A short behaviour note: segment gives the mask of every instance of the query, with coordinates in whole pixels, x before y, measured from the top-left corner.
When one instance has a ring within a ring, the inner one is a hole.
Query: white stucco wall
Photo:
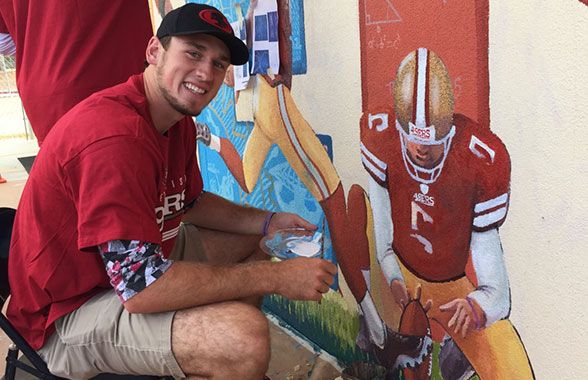
[[[333,137],[334,164],[346,187],[354,183],[367,184],[364,170],[359,159],[359,121],[362,112],[361,106],[360,46],[357,1],[351,0],[304,1],[305,21],[305,29],[308,71],[306,75],[295,76],[292,85],[292,93],[298,105],[309,123],[317,133],[327,134]]]
[[[588,213],[588,170],[586,166],[588,109],[588,7],[576,0],[543,1],[533,0],[506,1],[495,0],[490,3],[490,80],[491,127],[507,144],[512,160],[512,195],[509,216],[501,232],[510,273],[513,304],[512,319],[523,338],[538,379],[582,379],[588,377],[588,355],[586,351],[588,315],[588,231],[586,217]]]
[[[582,379],[588,377],[588,355],[585,348],[588,341],[588,230],[585,218],[588,213],[588,170],[585,162],[588,140],[588,7],[576,0],[490,0],[490,79],[491,127],[505,142],[512,158],[512,196],[510,212],[501,234],[510,276],[513,304],[511,318],[523,339],[538,379]],[[309,74],[293,78],[293,94],[300,108],[315,131],[333,136],[335,165],[347,188],[353,183],[366,184],[358,153],[359,136],[358,121],[361,111],[360,57],[357,1],[352,0],[305,1],[306,35]]]

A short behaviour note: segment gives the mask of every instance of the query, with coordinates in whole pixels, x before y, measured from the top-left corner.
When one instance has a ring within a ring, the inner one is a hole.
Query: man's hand
[[[394,299],[397,305],[403,310],[408,301],[408,293],[404,282],[397,279],[393,279],[389,286]]]
[[[440,310],[444,312],[455,312],[448,323],[449,328],[454,327],[454,333],[459,333],[459,331],[464,339],[467,335],[468,331],[473,328],[476,329],[480,328],[485,325],[486,318],[484,313],[475,300],[468,299],[459,298],[440,306]]]
[[[334,281],[334,276],[337,272],[337,267],[331,262],[326,260],[315,258],[296,258],[277,263],[279,270],[276,271],[277,276],[272,278],[276,283],[276,293],[292,300],[307,300],[320,301],[323,294],[327,292]]]
[[[274,233],[274,232],[282,229],[291,228],[301,228],[313,231],[317,229],[317,226],[307,221],[301,217],[295,214],[291,213],[284,212],[275,213],[269,222],[267,230],[268,234]]]

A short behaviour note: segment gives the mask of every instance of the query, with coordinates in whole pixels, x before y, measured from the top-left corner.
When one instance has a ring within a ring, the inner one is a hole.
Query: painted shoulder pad
[[[361,142],[361,157],[363,166],[373,179],[381,185],[386,187],[388,163],[385,161],[386,155],[386,150],[390,143],[392,136],[393,128],[389,128],[393,115],[389,110],[384,110],[380,112],[364,112],[360,120]]]

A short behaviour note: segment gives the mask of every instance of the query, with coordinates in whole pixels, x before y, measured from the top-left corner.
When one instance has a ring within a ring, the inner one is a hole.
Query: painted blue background
[[[295,212],[311,222],[324,229],[325,237],[324,241],[325,257],[335,261],[327,225],[324,219],[324,215],[318,203],[300,180],[277,146],[273,146],[269,151],[263,166],[258,182],[250,194],[243,191],[226,166],[218,153],[199,143],[198,152],[205,190],[215,193],[238,203],[274,211],[282,211]],[[213,134],[230,140],[242,156],[248,138],[253,128],[253,123],[236,121],[233,89],[223,84],[216,98],[196,119],[207,124]],[[302,0],[291,0],[290,7],[293,36],[292,60],[295,73],[306,73],[306,51],[304,43],[304,22]],[[237,21],[237,15],[233,0],[213,0],[206,3],[216,7],[226,15],[230,22]],[[329,155],[332,160],[332,144],[329,136],[318,136],[328,149]],[[242,4],[242,11],[246,15],[249,4],[248,0]]]
[[[228,169],[218,153],[198,142],[198,153],[205,190],[215,193],[237,203],[274,211],[285,211],[297,213],[323,230],[324,236],[324,257],[336,263],[326,220],[319,203],[306,188],[289,164],[277,145],[271,147],[266,157],[257,183],[249,194],[243,191]],[[319,320],[295,313],[293,303],[282,297],[266,297],[263,309],[272,313],[317,346],[330,353],[343,362],[349,363],[360,360],[365,360],[365,355],[355,347],[342,349],[337,337],[325,328],[331,315]],[[223,84],[213,102],[197,117],[198,121],[206,123],[213,134],[230,140],[241,157],[253,128],[253,122],[237,122],[235,116],[235,106],[233,89]],[[296,75],[307,74],[303,0],[290,0],[290,9],[292,52],[292,73]],[[216,7],[226,15],[231,23],[238,20],[233,0],[211,0],[206,3]],[[327,135],[316,135],[327,151],[329,158],[333,160],[333,149],[332,138]],[[241,2],[243,15],[247,14],[249,0]],[[332,288],[338,289],[337,279]]]

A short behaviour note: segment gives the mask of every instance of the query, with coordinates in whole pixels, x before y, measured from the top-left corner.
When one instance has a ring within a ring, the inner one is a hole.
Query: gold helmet
[[[397,71],[394,86],[394,109],[396,117],[396,127],[399,131],[405,165],[410,175],[417,181],[427,184],[434,182],[440,174],[451,145],[451,140],[455,133],[455,128],[453,124],[454,99],[451,81],[446,67],[438,55],[426,48],[419,48],[406,56],[401,62]],[[412,162],[407,152],[406,145],[407,141],[422,145],[444,145],[443,157],[435,167],[427,169]]]

